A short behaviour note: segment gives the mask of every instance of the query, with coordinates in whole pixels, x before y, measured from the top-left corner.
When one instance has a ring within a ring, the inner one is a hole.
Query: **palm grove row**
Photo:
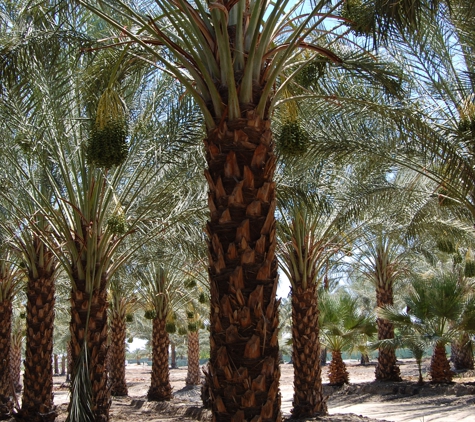
[[[101,1],[1,1],[0,109],[2,131],[0,181],[0,416],[29,421],[52,421],[57,417],[52,398],[52,363],[54,318],[67,312],[72,375],[68,421],[108,421],[111,395],[128,394],[124,378],[126,323],[139,308],[152,322],[153,364],[149,400],[168,400],[172,396],[168,375],[168,334],[179,326],[196,358],[198,329],[208,328],[210,354],[202,395],[215,421],[281,421],[279,382],[279,334],[289,330],[295,387],[292,415],[301,418],[327,413],[321,378],[321,342],[333,352],[329,380],[336,385],[349,381],[340,352],[358,347],[378,349],[377,381],[401,379],[394,349],[408,347],[420,361],[425,348],[434,347],[430,377],[438,383],[452,380],[444,346],[451,342],[453,359],[460,368],[473,365],[469,339],[475,328],[473,231],[475,114],[474,93],[475,6],[469,1],[344,0],[340,1],[173,0]],[[291,327],[279,322],[280,301],[276,297],[279,266],[291,283]],[[20,346],[22,334],[26,339],[21,405],[14,406]],[[56,297],[69,297],[69,309],[55,304]],[[189,383],[197,382],[197,371],[189,374]],[[17,319],[24,312],[25,328]]]

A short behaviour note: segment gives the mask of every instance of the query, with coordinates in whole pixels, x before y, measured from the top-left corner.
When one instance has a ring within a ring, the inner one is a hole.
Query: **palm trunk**
[[[474,369],[474,363],[472,346],[468,334],[464,333],[462,337],[458,340],[453,342],[451,346],[451,361],[453,362],[455,370],[470,370]]]
[[[108,360],[110,368],[110,376],[111,394],[115,396],[128,396],[128,390],[125,378],[125,367],[126,347],[125,343],[126,339],[126,330],[125,315],[122,315],[118,312],[113,312],[111,316],[111,343],[109,351]]]
[[[151,385],[147,394],[147,399],[155,401],[169,401],[172,397],[172,389],[169,376],[169,336],[166,330],[166,320],[158,317],[153,318],[152,345],[152,357],[153,361],[152,364]]]
[[[208,169],[205,173],[209,186],[209,196],[210,220],[207,225],[209,240],[210,310],[210,361],[207,385],[212,402],[213,417],[216,422],[245,421],[260,417],[264,421],[281,421],[279,384],[278,309],[279,304],[276,300],[277,276],[275,221],[275,185],[273,181],[276,160],[274,155],[270,120],[262,120],[249,111],[246,117],[221,123],[219,127],[209,131],[205,144]]]
[[[12,388],[12,382],[10,374],[11,342],[12,320],[12,303],[9,299],[0,302],[0,386],[0,420],[9,417],[13,408],[13,404],[12,397],[13,393]]]
[[[340,386],[344,384],[349,384],[349,374],[346,368],[346,366],[342,359],[341,351],[335,349],[332,353],[332,359],[329,365],[329,377],[330,385],[335,385]]]
[[[292,291],[292,329],[294,377],[294,390],[292,416],[298,418],[311,417],[328,413],[323,393],[322,379],[320,362],[321,358],[319,335],[319,322],[318,297],[315,285],[311,284],[305,291],[299,286]]]
[[[71,381],[71,377],[73,365],[72,355],[71,340],[68,342],[67,351],[67,371],[66,382],[70,382]]]
[[[24,421],[54,421],[57,415],[53,401],[53,369],[52,365],[53,347],[53,336],[55,293],[55,280],[52,271],[35,278],[29,277],[27,288],[26,347],[25,353],[22,404],[19,414]]]
[[[20,392],[22,388],[20,381],[21,371],[21,355],[23,335],[20,331],[12,334],[12,338],[10,358],[10,369],[13,387],[15,392]]]
[[[448,361],[445,349],[445,345],[438,343],[435,347],[431,360],[430,371],[430,375],[433,383],[448,383],[452,382],[453,372],[451,371],[449,361]]]
[[[54,375],[59,375],[59,366],[58,355],[56,354],[54,354]]]
[[[383,381],[401,381],[400,370],[396,363],[397,361],[395,350],[391,348],[379,348],[378,361],[375,372],[376,380]],[[376,291],[377,295],[377,307],[383,307],[389,305],[393,305],[393,288],[391,283],[382,282],[378,284]],[[381,318],[377,318],[378,336],[378,340],[393,339],[394,337],[394,325],[390,322]]]
[[[92,390],[92,411],[96,422],[107,422],[109,418],[110,398],[110,391],[107,386],[108,376],[106,369],[107,343],[108,330],[107,321],[107,293],[105,289],[106,281],[102,282],[101,289],[96,289],[90,294],[80,290],[72,290],[71,295],[71,319],[70,326],[71,338],[72,372],[71,381],[73,385],[76,370],[84,343],[86,339],[89,358],[89,374]],[[87,319],[89,307],[90,309],[89,320]],[[87,325],[87,339],[85,335]],[[82,286],[78,281],[77,286]],[[76,394],[72,390],[71,395]],[[68,408],[68,414],[72,413]],[[73,420],[70,422],[82,422]]]
[[[200,351],[199,348],[199,331],[193,331],[188,333],[188,368],[186,381],[186,385],[200,385],[201,381],[200,377],[199,356]]]
[[[61,371],[60,375],[63,376],[67,375],[66,374],[66,357],[63,353],[61,356]]]

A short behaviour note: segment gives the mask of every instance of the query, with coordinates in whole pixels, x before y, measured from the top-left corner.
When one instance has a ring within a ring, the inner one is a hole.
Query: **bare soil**
[[[327,367],[323,368],[324,392],[328,399],[329,415],[305,420],[309,421],[356,422],[371,421],[426,422],[430,421],[447,422],[475,421],[475,371],[470,371],[456,375],[452,384],[431,384],[426,375],[424,385],[417,385],[417,367],[414,360],[407,359],[399,362],[403,381],[398,383],[383,383],[374,381],[374,363],[364,366],[355,361],[347,362],[351,384],[340,387],[328,386]],[[163,403],[147,402],[146,395],[150,380],[151,367],[129,364],[126,370],[126,376],[129,389],[129,397],[113,397],[111,412],[111,421],[148,422],[210,421],[210,413],[201,408],[200,387],[185,387],[186,367],[170,370],[170,376],[175,397],[169,402]],[[285,417],[290,419],[293,391],[293,366],[284,363],[281,367],[281,380],[282,410]],[[65,422],[69,397],[68,388],[63,377],[54,377],[55,401],[59,415],[56,421]],[[423,367],[423,373],[427,374],[429,361],[425,361]]]

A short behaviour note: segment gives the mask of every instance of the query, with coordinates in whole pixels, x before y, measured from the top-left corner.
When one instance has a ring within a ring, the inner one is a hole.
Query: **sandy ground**
[[[453,384],[439,386],[430,383],[428,378],[423,386],[416,385],[417,377],[417,368],[413,360],[404,360],[399,363],[404,381],[400,383],[374,383],[374,363],[364,367],[355,361],[348,363],[351,384],[340,388],[325,386],[325,395],[329,396],[328,401],[329,416],[315,420],[356,422],[361,421],[370,421],[427,422],[475,421],[475,372],[472,371],[457,375]],[[129,363],[125,372],[129,388],[129,397],[113,398],[111,410],[111,421],[148,422],[170,422],[200,420],[204,421],[209,419],[209,413],[201,409],[200,387],[185,388],[186,367],[169,371],[174,393],[174,399],[168,403],[157,403],[147,402],[145,398],[149,383],[151,368]],[[293,366],[283,363],[281,381],[282,409],[284,416],[289,417],[292,405],[293,385]],[[64,383],[64,377],[54,377],[55,400],[59,413],[58,422],[65,422],[68,399],[68,390]],[[424,363],[423,372],[427,373],[429,361]],[[323,370],[324,381],[328,384],[325,366]]]

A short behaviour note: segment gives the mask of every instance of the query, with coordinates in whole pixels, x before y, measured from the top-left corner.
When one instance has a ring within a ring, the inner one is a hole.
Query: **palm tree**
[[[347,292],[343,291],[342,293],[334,292],[331,293],[327,292],[322,295],[320,299],[320,315],[321,333],[323,341],[332,353],[332,358],[329,368],[329,379],[331,385],[341,385],[349,383],[349,375],[345,364],[342,359],[342,352],[350,352],[358,348],[361,343],[364,342],[376,332],[376,328],[371,315],[366,314],[362,312],[357,299],[350,296]]]
[[[8,249],[8,245],[4,238],[2,232],[2,238],[0,238],[0,307],[0,315],[2,322],[0,329],[0,361],[3,362],[0,369],[0,417],[4,418],[9,416],[13,408],[12,398],[14,393],[10,369],[11,347],[12,317],[12,303],[20,282],[19,272],[12,259],[12,255]]]
[[[182,296],[180,290],[176,288],[179,283],[177,279],[177,272],[173,270],[170,266],[160,265],[151,262],[145,267],[145,271],[142,265],[140,271],[137,271],[137,276],[140,280],[142,287],[141,292],[144,300],[147,305],[146,317],[152,320],[153,327],[152,334],[152,366],[151,385],[148,391],[147,396],[149,400],[160,401],[166,401],[172,399],[172,389],[169,376],[169,332],[176,331],[175,318],[172,309],[177,302],[182,300]]]
[[[277,318],[278,304],[275,299],[277,265],[274,252],[276,243],[274,227],[275,191],[273,176],[276,163],[269,118],[277,97],[273,92],[277,79],[286,65],[292,61],[300,48],[310,48],[339,61],[328,49],[307,43],[305,39],[322,20],[316,15],[329,12],[320,5],[307,16],[294,17],[303,2],[299,1],[286,10],[287,0],[271,3],[240,0],[213,4],[203,1],[193,2],[156,0],[157,10],[150,9],[147,19],[121,1],[107,4],[116,16],[124,17],[124,21],[114,20],[112,15],[86,1],[79,2],[121,31],[126,26],[124,33],[127,41],[138,43],[182,83],[193,97],[204,116],[207,134],[205,144],[208,167],[205,174],[209,184],[209,205],[212,218],[208,225],[211,290],[211,361],[208,383],[213,401],[213,413],[218,420],[228,420],[233,417],[248,419],[260,414],[263,419],[275,420],[280,418]],[[238,319],[233,318],[234,310],[240,315]],[[287,25],[292,25],[292,31],[286,32]],[[279,92],[287,84],[283,80]]]
[[[398,326],[415,331],[419,338],[425,339],[426,343],[433,347],[433,353],[430,368],[430,374],[433,382],[440,383],[451,382],[453,376],[445,350],[445,345],[464,332],[472,333],[475,329],[475,299],[471,288],[460,282],[460,276],[458,272],[437,270],[435,272],[424,275],[414,275],[411,279],[411,289],[404,299],[407,308],[405,312],[398,311],[395,307],[387,306],[378,311],[380,316],[392,322]]]
[[[109,374],[109,378],[111,393],[114,396],[128,396],[128,390],[125,378],[126,338],[126,324],[128,315],[133,317],[133,313],[137,308],[137,300],[134,293],[135,285],[130,282],[128,275],[126,271],[120,271],[111,281],[109,292],[109,303],[110,345],[108,350]]]
[[[280,266],[290,281],[292,288],[291,292],[292,304],[292,359],[294,366],[294,397],[292,413],[295,417],[300,417],[326,413],[326,406],[323,396],[320,362],[318,287],[328,269],[330,260],[344,254],[345,247],[350,241],[350,231],[343,236],[344,227],[343,214],[347,209],[336,200],[331,203],[330,196],[318,191],[313,198],[310,193],[303,198],[295,197],[285,197],[279,204],[280,218],[278,222]]]
[[[21,366],[22,346],[24,341],[25,335],[25,330],[23,322],[21,315],[16,315],[16,317],[14,316],[12,327],[12,334],[10,363],[10,367],[11,377],[14,389],[17,393],[21,391],[22,387],[20,381],[21,370]]]

